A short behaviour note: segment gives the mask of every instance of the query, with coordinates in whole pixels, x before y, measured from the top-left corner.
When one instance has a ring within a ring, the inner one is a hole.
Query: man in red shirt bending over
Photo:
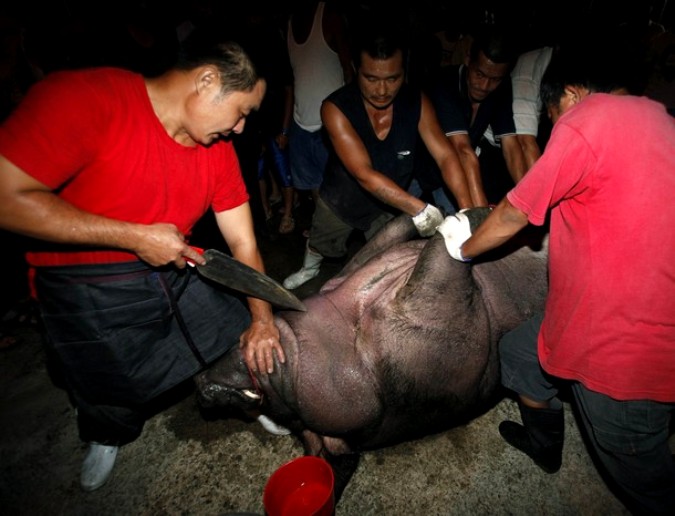
[[[503,243],[529,223],[541,226],[550,214],[549,251],[549,291],[544,312],[508,334],[499,342],[503,385],[517,393],[523,425],[506,420],[499,429],[505,441],[528,454],[545,472],[554,473],[561,467],[563,443],[563,407],[558,395],[563,379],[569,382],[590,442],[624,502],[635,514],[675,514],[675,465],[668,445],[669,427],[675,408],[675,202],[675,122],[663,105],[643,97],[602,93],[614,90],[592,67],[585,68],[578,56],[573,60],[558,58],[543,77],[541,96],[555,125],[543,155],[472,235],[465,213],[446,218],[439,228],[451,257],[465,262]]]
[[[77,410],[80,438],[92,445],[82,467],[81,486],[88,491],[105,484],[116,460],[118,447],[139,437],[154,399],[198,372],[235,345],[241,345],[249,367],[268,372],[273,366],[273,353],[285,360],[268,302],[248,297],[248,308],[237,298],[202,282],[185,260],[205,264],[204,258],[187,244],[193,225],[211,208],[233,258],[262,272],[263,264],[255,238],[247,194],[233,145],[226,137],[243,130],[247,115],[261,104],[267,86],[241,48],[231,43],[197,45],[198,37],[180,55],[175,67],[153,79],[124,70],[105,68],[53,73],[38,83],[0,128],[0,227],[35,238],[41,243],[26,256],[36,271],[35,287],[49,342],[59,360]]]

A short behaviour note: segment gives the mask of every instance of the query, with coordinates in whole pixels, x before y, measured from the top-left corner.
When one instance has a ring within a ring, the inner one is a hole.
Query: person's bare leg
[[[269,179],[271,187],[271,192],[269,197],[272,203],[275,203],[282,199],[282,195],[278,184],[272,174],[268,170]]]
[[[285,234],[290,233],[295,229],[295,222],[293,216],[293,209],[294,195],[295,193],[293,187],[282,187],[283,207],[283,213],[279,228],[279,233]]]
[[[259,185],[260,195],[262,205],[265,215],[266,220],[268,220],[273,216],[269,200],[267,193],[267,182],[264,177],[258,181]]]
[[[519,395],[519,401],[524,405],[531,408],[536,409],[546,409],[550,408],[550,403],[548,400],[544,401],[537,401],[527,397],[523,395]]]

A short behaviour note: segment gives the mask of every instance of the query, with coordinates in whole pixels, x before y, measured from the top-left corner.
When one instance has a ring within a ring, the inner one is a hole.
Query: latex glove
[[[414,216],[412,220],[421,237],[431,237],[443,220],[443,215],[440,210],[431,204],[427,204],[424,209]]]
[[[460,212],[453,215],[449,216],[442,222],[438,228],[439,233],[443,235],[446,248],[451,257],[459,261],[467,262],[471,259],[465,259],[461,253],[461,247],[465,241],[469,239],[472,235],[471,226],[469,219],[465,213]]]

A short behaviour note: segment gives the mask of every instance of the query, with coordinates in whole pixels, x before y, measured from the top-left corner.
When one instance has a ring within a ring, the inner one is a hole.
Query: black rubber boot
[[[535,409],[519,404],[523,425],[510,421],[504,421],[499,426],[499,431],[503,438],[511,445],[527,454],[539,467],[547,473],[555,473],[560,469],[562,461],[562,453],[564,438],[564,414],[563,409]]]

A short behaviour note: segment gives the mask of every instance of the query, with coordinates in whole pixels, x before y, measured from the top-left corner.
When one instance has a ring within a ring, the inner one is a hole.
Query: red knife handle
[[[199,247],[194,246],[190,246],[193,250],[198,252],[198,253],[203,255],[204,253],[204,249]],[[187,258],[186,259],[187,264],[193,267],[195,267],[195,262]]]

